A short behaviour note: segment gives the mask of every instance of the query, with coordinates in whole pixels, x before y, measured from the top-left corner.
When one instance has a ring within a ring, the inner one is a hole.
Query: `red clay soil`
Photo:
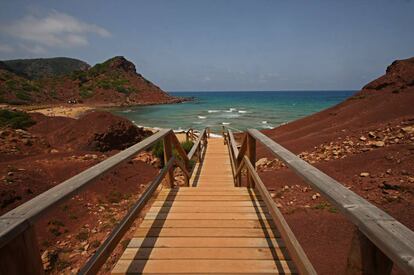
[[[104,112],[93,112],[77,120],[61,117],[47,117],[40,114],[33,114],[33,118],[37,123],[26,130],[0,129],[0,215],[5,213],[69,178],[148,136],[148,132],[138,128],[129,121]],[[45,269],[51,274],[74,273],[92,254],[147,186],[155,177],[159,169],[151,165],[153,158],[149,153],[143,157],[136,158],[118,167],[104,176],[78,195],[65,201],[58,207],[43,216],[36,225],[38,237]],[[125,242],[119,245],[112,257],[119,255]],[[104,270],[104,274],[109,270],[112,259]]]
[[[305,118],[271,130],[262,131],[267,135],[355,192],[382,209],[414,231],[414,58],[397,61],[387,68],[386,75],[368,84],[358,93],[341,104]],[[319,274],[344,274],[354,226],[350,223],[317,193],[286,168],[281,166],[264,147],[258,144],[258,158],[268,157],[268,165],[259,168],[261,176]]]

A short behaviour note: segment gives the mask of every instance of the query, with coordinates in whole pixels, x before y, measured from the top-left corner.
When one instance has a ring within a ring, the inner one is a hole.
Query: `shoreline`
[[[89,112],[97,110],[107,111],[111,109],[120,108],[132,107],[145,106],[160,105],[171,104],[178,104],[194,100],[194,98],[178,98],[168,102],[153,102],[138,104],[124,104],[120,105],[114,104],[85,104],[83,103],[79,104],[61,103],[55,104],[33,105],[20,105],[0,104],[0,109],[7,109],[24,111],[30,113],[40,113],[47,116],[54,117],[58,116],[65,117],[74,118],[76,119]],[[145,128],[149,128],[153,129],[156,127],[142,127]]]

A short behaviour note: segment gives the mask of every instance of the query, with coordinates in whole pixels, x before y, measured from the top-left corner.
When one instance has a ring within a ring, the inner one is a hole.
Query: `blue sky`
[[[116,55],[122,55],[136,64],[138,71],[165,90],[171,91],[196,90],[301,90],[359,89],[371,80],[384,73],[386,66],[396,59],[402,59],[414,56],[414,2],[401,0],[375,1],[264,1],[191,0],[185,1],[166,0],[136,1],[22,1],[15,0],[0,2],[0,60],[19,58],[66,56],[82,59],[92,65]]]

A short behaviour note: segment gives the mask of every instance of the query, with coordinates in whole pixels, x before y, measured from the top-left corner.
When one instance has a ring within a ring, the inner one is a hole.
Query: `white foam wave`
[[[127,109],[127,110],[122,111],[122,113],[128,113],[132,111],[131,109]]]
[[[218,134],[210,133],[210,138],[221,138],[222,136]]]
[[[244,110],[240,110],[237,112],[242,113],[246,113],[248,112]]]
[[[206,119],[206,116],[198,116],[199,119]]]
[[[263,124],[267,124],[269,122],[265,121],[260,122]]]
[[[208,110],[208,113],[214,113],[221,112],[219,110]]]
[[[230,125],[232,123],[226,122],[222,122],[222,125]]]

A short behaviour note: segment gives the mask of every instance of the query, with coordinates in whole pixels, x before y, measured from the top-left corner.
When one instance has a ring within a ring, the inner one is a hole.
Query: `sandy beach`
[[[55,106],[51,107],[48,107],[30,110],[29,112],[34,113],[34,112],[43,114],[47,116],[60,116],[74,118],[78,118],[87,112],[90,111],[94,110],[96,108],[89,106]]]

